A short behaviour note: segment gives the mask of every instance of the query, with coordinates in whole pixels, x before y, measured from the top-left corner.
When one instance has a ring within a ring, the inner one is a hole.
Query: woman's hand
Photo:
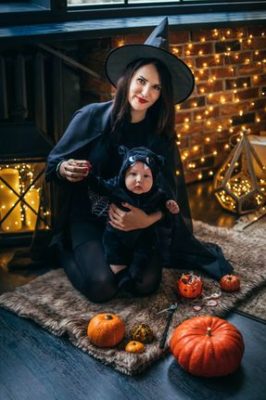
[[[162,218],[162,212],[159,211],[149,215],[142,210],[131,205],[127,203],[123,203],[123,206],[129,209],[129,211],[125,211],[117,207],[116,205],[112,204],[109,209],[109,222],[111,226],[117,229],[124,231],[129,231],[139,229],[143,229],[148,227]]]
[[[65,179],[71,182],[77,182],[81,181],[88,175],[91,168],[91,165],[89,161],[85,160],[78,160],[71,159],[63,161],[60,165],[59,170],[59,172],[60,176]]]

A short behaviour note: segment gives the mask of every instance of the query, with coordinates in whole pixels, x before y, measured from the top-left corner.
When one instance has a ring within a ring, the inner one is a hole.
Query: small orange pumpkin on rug
[[[138,341],[132,340],[133,341],[129,341],[126,346],[125,349],[126,352],[135,353],[140,353],[144,351],[145,349],[145,347],[143,343]]]
[[[238,291],[240,288],[240,280],[239,276],[230,274],[227,274],[222,277],[219,282],[220,284],[221,289],[226,292],[231,292]]]
[[[177,290],[180,296],[187,298],[192,299],[199,297],[202,292],[203,285],[202,280],[200,277],[192,273],[183,273],[177,282]]]
[[[89,322],[87,329],[87,335],[91,343],[98,347],[114,347],[121,342],[124,337],[125,333],[125,325],[121,318],[118,315],[110,313],[101,313],[94,316]]]
[[[220,318],[211,316],[199,316],[186,320],[178,326],[173,332],[170,341],[170,350],[182,368],[193,375],[203,377],[216,377],[229,375],[235,371],[240,365],[244,350],[244,343],[243,338],[239,330],[232,324]]]

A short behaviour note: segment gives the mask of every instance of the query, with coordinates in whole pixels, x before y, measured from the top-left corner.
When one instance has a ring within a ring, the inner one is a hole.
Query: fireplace
[[[31,243],[34,234],[38,231],[38,238],[42,237],[45,239],[53,227],[53,217],[55,213],[52,186],[45,183],[44,175],[47,155],[62,133],[72,113],[79,105],[79,78],[77,73],[66,66],[61,59],[42,50],[38,45],[7,49],[0,52],[0,245],[20,247]]]

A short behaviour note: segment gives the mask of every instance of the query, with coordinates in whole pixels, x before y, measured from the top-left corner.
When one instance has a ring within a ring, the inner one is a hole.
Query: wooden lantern
[[[233,150],[217,173],[214,178],[214,191],[215,195],[222,207],[232,212],[239,214],[246,214],[255,211],[264,205],[266,201],[266,169],[253,147],[249,141],[246,132],[243,132],[238,144]],[[256,176],[254,165],[256,165],[260,172],[260,177]]]
[[[34,231],[38,221],[38,229],[43,230],[49,229],[50,225],[50,206],[49,197],[46,198],[41,192],[44,179],[45,163],[43,159],[26,159],[7,160],[0,160],[0,233],[8,237],[15,234],[23,235]]]

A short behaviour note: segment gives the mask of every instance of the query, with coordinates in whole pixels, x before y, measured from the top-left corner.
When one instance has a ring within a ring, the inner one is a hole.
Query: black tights
[[[84,230],[84,240],[81,244],[74,246],[74,250],[68,250],[61,247],[59,250],[59,260],[73,286],[89,299],[91,302],[104,302],[109,300],[114,297],[118,290],[117,281],[109,266],[105,260],[104,251],[102,243],[102,230],[97,226],[90,226],[89,234]],[[158,288],[161,280],[161,266],[155,253],[149,263],[143,268],[141,280],[138,279],[134,284],[134,294],[141,296],[150,294]],[[77,231],[78,225],[71,232],[73,243],[73,235]]]

